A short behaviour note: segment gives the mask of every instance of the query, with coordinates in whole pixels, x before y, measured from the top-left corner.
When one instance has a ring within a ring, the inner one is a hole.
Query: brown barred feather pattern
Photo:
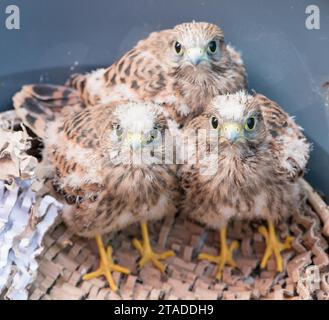
[[[43,137],[46,126],[46,122],[54,120],[57,114],[77,111],[85,108],[85,106],[77,91],[65,86],[61,86],[45,84],[36,84],[32,85],[27,85],[23,86],[22,90],[15,94],[13,98],[13,103],[17,114],[32,131],[40,137]]]

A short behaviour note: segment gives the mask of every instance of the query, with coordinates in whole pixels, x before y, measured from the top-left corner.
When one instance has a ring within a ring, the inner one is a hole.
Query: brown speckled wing
[[[48,124],[45,140],[45,147],[44,156],[45,160],[53,169],[53,183],[56,190],[66,196],[67,200],[75,201],[76,197],[91,198],[95,197],[103,188],[103,160],[100,142],[102,138],[103,131],[111,124],[111,116],[112,110],[111,106],[100,106],[96,108],[87,108],[78,112],[65,114],[54,121]]]
[[[79,91],[83,100],[90,104],[96,104],[104,100],[107,95],[109,89],[114,90],[111,95],[120,94],[120,99],[132,97],[143,100],[156,96],[160,92],[166,90],[166,86],[168,81],[163,65],[159,56],[153,48],[153,46],[148,46],[149,41],[145,40],[127,53],[110,67],[100,70],[98,78],[94,73],[83,75],[73,75],[67,84]],[[109,99],[114,100],[110,96]]]

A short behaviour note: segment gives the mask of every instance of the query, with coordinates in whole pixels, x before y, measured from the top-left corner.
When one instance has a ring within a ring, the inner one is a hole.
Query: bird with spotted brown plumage
[[[214,256],[202,253],[198,257],[218,264],[217,279],[221,278],[225,264],[236,266],[232,253],[234,249],[238,247],[238,243],[234,240],[229,247],[226,241],[226,226],[231,219],[268,219],[268,230],[262,225],[259,230],[266,240],[266,250],[260,266],[265,267],[270,256],[274,253],[276,260],[277,271],[282,271],[283,265],[280,252],[290,247],[292,238],[288,236],[283,244],[275,234],[274,225],[277,221],[295,213],[303,208],[303,193],[298,182],[303,173],[309,157],[310,147],[301,130],[289,115],[282,110],[276,103],[259,94],[251,95],[243,91],[234,94],[219,96],[214,98],[206,108],[202,114],[191,121],[184,130],[185,137],[190,139],[193,146],[193,135],[198,137],[195,149],[190,146],[189,161],[179,169],[179,173],[185,193],[182,205],[182,211],[193,219],[204,224],[209,227],[220,231],[220,256]],[[195,164],[191,162],[194,157],[198,158]]]
[[[122,99],[151,101],[162,104],[170,112],[177,122],[184,125],[188,120],[199,114],[212,97],[220,94],[233,93],[247,86],[247,79],[245,67],[239,53],[232,47],[225,43],[223,30],[216,25],[204,22],[181,23],[174,28],[151,33],[146,39],[139,41],[137,45],[111,66],[107,68],[99,69],[87,74],[79,74],[72,77],[68,84],[79,91],[85,102],[93,105]]]
[[[60,86],[45,84],[30,85],[25,87],[32,97],[43,100],[38,109],[30,108],[27,101],[24,107],[29,112],[31,120],[36,115],[36,120],[41,109],[43,113],[52,116],[53,112],[59,111],[61,107],[74,105],[81,108],[109,103],[118,100],[149,101],[161,104],[180,125],[184,125],[191,119],[201,113],[203,109],[213,97],[220,94],[233,93],[247,87],[247,80],[246,69],[239,53],[231,46],[225,43],[223,30],[216,25],[204,22],[179,23],[175,28],[151,33],[147,38],[139,41],[136,46],[125,54],[112,65],[106,68],[102,68],[86,74],[76,74],[69,79],[66,86]],[[77,99],[81,102],[75,105]]]
[[[167,152],[162,142],[165,131],[167,135],[178,126],[159,105],[151,103],[125,101],[113,102],[95,107],[81,106],[81,100],[70,91],[67,92],[67,106],[61,106],[59,111],[54,110],[55,100],[51,102],[53,107],[47,108],[47,100],[42,94],[49,96],[49,92],[38,90],[33,91],[36,87],[25,86],[14,98],[14,105],[18,114],[23,120],[43,141],[44,145],[42,167],[60,200],[65,203],[63,211],[64,220],[73,232],[83,237],[96,237],[100,255],[100,269],[85,276],[84,279],[90,279],[101,275],[105,276],[112,290],[118,290],[111,275],[112,271],[128,273],[128,269],[115,264],[112,259],[112,247],[105,250],[101,235],[122,229],[136,222],[141,222],[143,242],[134,239],[133,244],[141,255],[140,266],[143,267],[149,260],[164,273],[165,266],[159,261],[173,255],[171,250],[159,254],[154,252],[151,245],[146,224],[149,220],[160,219],[166,215],[175,214],[177,204],[180,194],[176,174],[176,166],[172,164],[164,164],[162,160]]]

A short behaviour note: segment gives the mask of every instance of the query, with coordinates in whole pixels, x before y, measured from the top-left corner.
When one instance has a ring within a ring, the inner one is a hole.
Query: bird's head
[[[211,143],[212,147],[216,145],[219,146],[218,153],[226,151],[231,155],[236,154],[243,156],[249,156],[256,153],[264,147],[268,142],[268,136],[260,105],[257,103],[257,99],[243,91],[234,94],[217,96],[210,103],[202,114],[191,122],[189,129],[197,130],[202,129],[208,134],[207,143]]]
[[[193,77],[205,75],[215,68],[220,66],[222,58],[227,55],[224,40],[224,36],[222,31],[217,25],[201,22],[193,22],[191,23],[184,23],[176,26],[173,30],[173,36],[169,44],[171,60],[173,64],[185,78],[193,80]]]
[[[210,109],[208,113],[210,129],[218,134],[220,145],[236,146],[238,148],[250,148],[259,146],[266,142],[266,129],[260,106],[256,103],[254,103],[254,97],[242,91],[235,94],[219,96],[215,97],[210,104]]]
[[[112,160],[118,162],[132,163],[136,160],[136,164],[146,164],[155,163],[162,158],[164,153],[163,140],[165,134],[168,134],[168,122],[160,106],[152,103],[123,102],[115,107],[110,127],[107,133],[107,139],[110,143],[109,150]]]

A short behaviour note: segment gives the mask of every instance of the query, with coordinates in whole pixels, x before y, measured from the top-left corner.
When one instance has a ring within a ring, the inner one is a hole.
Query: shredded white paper
[[[54,223],[62,207],[63,206],[52,197],[48,195],[41,197],[31,186],[36,183],[35,171],[37,164],[37,160],[33,157],[26,154],[26,151],[29,147],[29,139],[25,130],[16,132],[4,129],[0,127],[0,294],[4,294],[4,297],[8,299],[28,299],[28,288],[36,277],[38,267],[37,256],[41,254],[43,250],[42,241],[44,236],[47,231]]]
[[[17,180],[15,188],[11,189],[7,189],[3,181],[0,181],[0,286],[0,293],[7,287],[6,299],[27,299],[28,295],[27,287],[32,283],[36,276],[38,265],[36,258],[43,250],[42,243],[43,236],[46,232],[54,223],[61,206],[55,199],[47,195],[41,199],[40,203],[34,212],[35,216],[33,218],[39,222],[32,229],[30,223],[32,209],[35,204],[35,192],[31,191],[31,180]]]
[[[12,180],[12,178],[17,177],[24,179],[31,178],[34,174],[34,170],[37,164],[37,159],[33,157],[26,154],[26,150],[29,149],[30,145],[29,139],[25,131],[17,131],[17,132],[2,130],[0,128],[0,179],[7,179]]]

